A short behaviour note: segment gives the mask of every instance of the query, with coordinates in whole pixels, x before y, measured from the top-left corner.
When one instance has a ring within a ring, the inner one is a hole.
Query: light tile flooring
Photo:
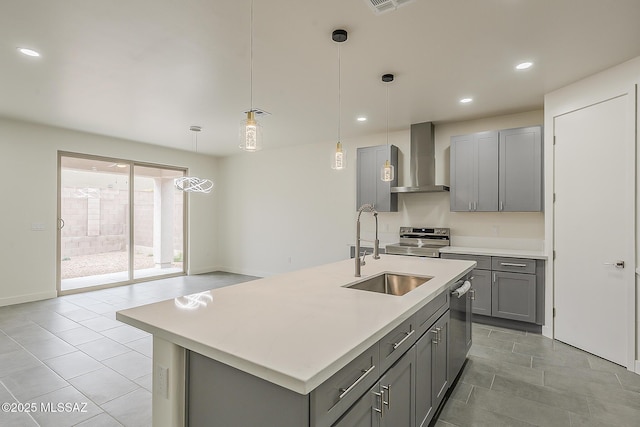
[[[224,273],[213,273],[205,275],[172,278],[116,288],[66,296],[55,299],[0,308],[0,402],[36,405],[32,413],[0,412],[0,426],[119,426],[146,427],[151,425],[151,336],[114,319],[118,310],[246,281],[255,278]],[[618,366],[561,343],[538,335],[507,329],[474,324],[473,344],[467,364],[454,391],[440,414],[436,427],[497,426],[640,426],[640,377]],[[80,404],[69,412],[57,404]]]
[[[0,411],[0,426],[119,426],[144,427],[151,426],[151,373],[152,339],[149,334],[115,320],[115,311],[255,279],[254,277],[222,273],[213,273],[196,276],[185,276],[66,296],[55,299],[0,308],[0,403],[13,403],[14,412]],[[58,404],[68,404],[72,406],[58,408]],[[24,410],[36,409],[27,414]]]

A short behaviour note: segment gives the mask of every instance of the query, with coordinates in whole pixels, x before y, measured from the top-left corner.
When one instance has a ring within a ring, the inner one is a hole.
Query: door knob
[[[613,262],[609,263],[609,262],[603,264],[606,265],[611,265],[616,267],[617,268],[624,268],[625,266],[625,262],[623,261],[615,261],[617,262]]]

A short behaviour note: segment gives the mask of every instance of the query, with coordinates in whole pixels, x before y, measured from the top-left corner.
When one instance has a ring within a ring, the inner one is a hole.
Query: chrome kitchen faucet
[[[361,277],[361,266],[365,264],[364,259],[366,256],[366,250],[361,260],[360,255],[360,242],[363,241],[373,243],[374,245],[373,259],[380,259],[379,252],[378,227],[378,218],[377,220],[378,213],[371,204],[363,204],[358,210],[358,214],[356,224],[356,235],[355,258],[355,277]],[[375,219],[375,240],[371,241],[365,240],[360,238],[360,217],[363,212],[372,212]]]

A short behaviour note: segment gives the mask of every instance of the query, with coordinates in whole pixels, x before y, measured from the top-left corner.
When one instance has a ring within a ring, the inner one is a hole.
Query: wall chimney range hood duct
[[[425,122],[411,125],[410,150],[410,186],[394,187],[390,188],[392,193],[414,193],[443,192],[450,191],[448,186],[435,184],[435,146],[434,127],[432,122]]]

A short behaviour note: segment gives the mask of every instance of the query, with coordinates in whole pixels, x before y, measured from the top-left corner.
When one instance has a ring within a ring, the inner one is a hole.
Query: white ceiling
[[[376,16],[364,0],[254,0],[254,106],[273,114],[264,119],[265,147],[335,141],[337,136],[338,44],[331,40],[331,31],[339,27],[349,31],[349,40],[340,45],[342,60],[342,139],[386,130],[386,89],[379,77],[386,72],[395,73],[396,81],[390,85],[390,129],[407,129],[410,124],[425,121],[446,122],[542,108],[544,94],[586,76],[640,55],[640,0],[418,0],[392,12]],[[188,150],[195,149],[190,124],[204,127],[198,138],[198,151],[218,155],[236,154],[239,121],[250,107],[250,0],[138,0],[116,1],[80,0],[3,0],[0,10],[0,115],[41,123]],[[38,50],[43,57],[29,58],[16,52],[18,46]],[[525,59],[535,62],[534,68],[516,73],[514,66]],[[473,104],[459,105],[458,99],[468,96],[475,98]],[[358,115],[368,116],[368,122],[355,122]]]

